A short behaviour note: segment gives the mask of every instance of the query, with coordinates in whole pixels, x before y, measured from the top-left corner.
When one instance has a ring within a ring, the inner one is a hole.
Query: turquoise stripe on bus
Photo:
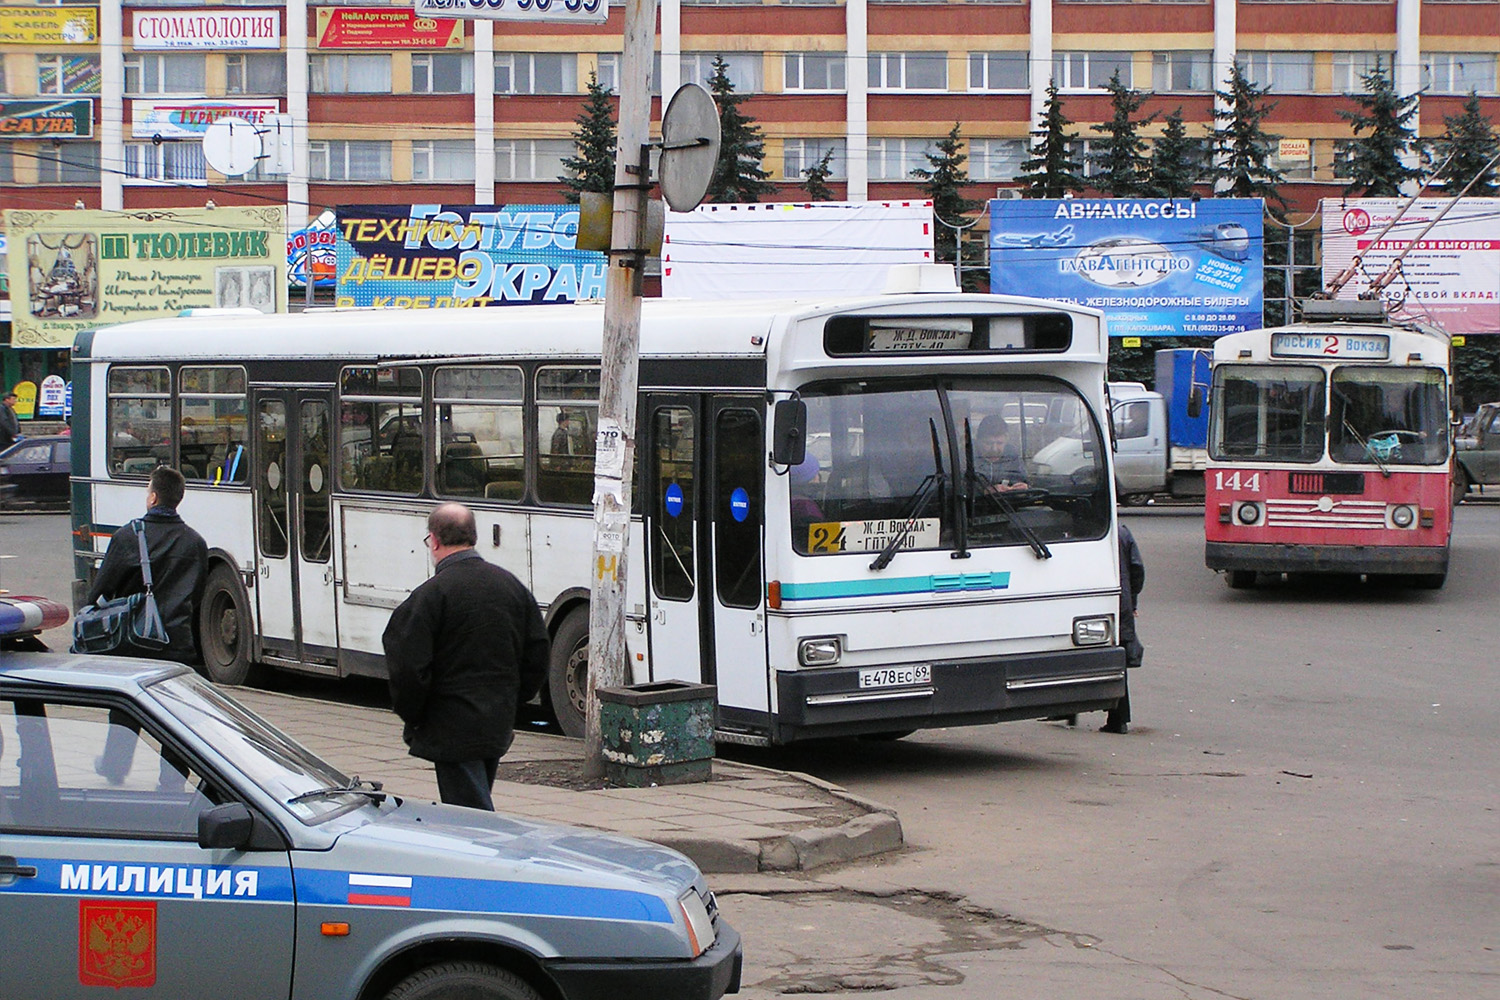
[[[945,593],[1009,589],[1010,571],[998,571],[987,573],[927,575],[921,576],[807,583],[781,583],[782,600],[819,600],[854,597],[883,596],[922,593]]]

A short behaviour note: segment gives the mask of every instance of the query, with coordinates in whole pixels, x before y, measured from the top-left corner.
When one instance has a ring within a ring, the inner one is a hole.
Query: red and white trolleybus
[[[1231,588],[1253,587],[1259,573],[1351,573],[1392,578],[1418,587],[1441,588],[1448,570],[1452,517],[1449,338],[1441,332],[1387,322],[1379,302],[1311,301],[1299,324],[1227,335],[1214,346],[1205,514],[1207,566],[1225,572]]]

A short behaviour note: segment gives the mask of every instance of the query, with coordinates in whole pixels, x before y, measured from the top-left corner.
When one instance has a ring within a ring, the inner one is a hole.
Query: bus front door
[[[769,719],[770,686],[766,649],[762,541],[764,518],[764,479],[767,451],[762,425],[763,403],[756,397],[713,397],[705,420],[712,426],[709,436],[707,510],[702,522],[710,533],[710,582],[703,599],[711,606],[712,664],[720,707]]]
[[[328,393],[269,388],[256,391],[257,447],[255,496],[257,537],[257,580],[255,590],[263,649],[268,662],[337,673],[336,586],[332,539],[331,400]]]
[[[697,683],[712,680],[703,663],[703,622],[700,562],[705,553],[700,543],[700,409],[697,397],[650,394],[645,399],[645,444],[648,473],[642,505],[646,536],[648,624],[652,682],[671,679]]]

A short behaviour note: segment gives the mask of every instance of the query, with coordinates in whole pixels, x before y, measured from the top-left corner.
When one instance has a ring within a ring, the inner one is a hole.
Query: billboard
[[[51,7],[34,5],[23,6],[0,6],[0,45],[11,45],[28,47],[99,44],[98,8],[73,6]]]
[[[580,209],[575,205],[462,205],[418,204],[341,206],[337,210],[337,305],[395,308],[435,308],[557,303],[604,297],[608,261],[602,253],[575,249]]]
[[[784,298],[882,293],[891,265],[934,262],[933,212],[931,200],[854,203],[703,204],[690,213],[667,212],[662,257],[662,293],[664,297],[714,299],[766,296]]]
[[[411,48],[440,48],[461,49],[464,44],[464,29],[461,21],[451,18],[434,18],[419,15],[410,9],[390,8],[337,8],[321,7],[316,10],[316,47],[323,48],[406,49]]]
[[[134,11],[132,22],[132,46],[137,51],[173,49],[279,49],[281,45],[280,11],[249,9]]]
[[[90,98],[37,99],[0,101],[0,139],[17,139],[90,138],[93,134],[93,115],[94,99]]]
[[[132,138],[149,138],[202,140],[210,124],[223,117],[233,117],[257,126],[266,126],[279,111],[279,102],[275,100],[214,100],[154,101],[137,99],[132,101]]]
[[[3,215],[9,243],[8,266],[12,296],[12,345],[33,348],[69,348],[78,332],[120,322],[175,314],[194,307],[251,307],[267,313],[286,310],[285,218],[280,205],[205,209],[159,209],[120,212],[77,210],[40,211],[8,210]]]
[[[1500,242],[1495,221],[1500,217],[1500,198],[1462,198],[1431,229],[1427,228],[1452,199],[1418,198],[1383,237],[1382,233],[1406,200],[1398,198],[1326,199],[1322,200],[1323,276],[1325,287],[1359,256],[1362,264],[1354,277],[1343,285],[1337,298],[1355,299],[1405,251],[1397,277],[1383,290],[1393,318],[1434,322],[1452,334],[1462,335],[1500,332]]]
[[[1104,310],[1111,336],[1217,336],[1263,326],[1263,201],[1259,199],[1069,199],[991,200],[990,266],[992,292],[1043,297]]]

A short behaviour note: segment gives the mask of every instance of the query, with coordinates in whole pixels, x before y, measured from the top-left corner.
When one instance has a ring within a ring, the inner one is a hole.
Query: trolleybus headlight
[[[1113,640],[1113,615],[1089,618],[1078,618],[1073,620],[1073,643],[1077,646],[1105,645]]]
[[[1410,505],[1396,505],[1391,509],[1389,514],[1392,525],[1401,529],[1409,528],[1414,524],[1416,515],[1414,510]]]
[[[808,638],[800,640],[798,650],[799,663],[804,666],[829,666],[837,664],[841,658],[841,636]]]
[[[1235,512],[1236,519],[1243,525],[1253,525],[1259,523],[1261,516],[1261,508],[1258,503],[1250,502],[1244,502],[1237,505]]]

